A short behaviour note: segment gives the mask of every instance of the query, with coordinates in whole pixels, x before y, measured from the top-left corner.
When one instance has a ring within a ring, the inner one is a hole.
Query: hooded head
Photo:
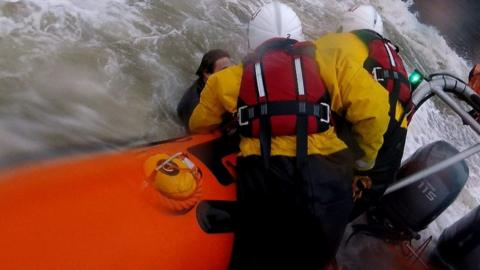
[[[295,12],[291,8],[284,4],[274,1],[273,2],[262,7],[257,11],[248,25],[248,35],[249,49],[254,49],[266,41],[272,38],[287,38],[294,39],[299,41],[304,40],[301,21]]]
[[[383,22],[381,17],[373,6],[369,5],[360,5],[356,6],[345,13],[341,25],[341,32],[347,32],[364,29],[368,29],[374,31],[383,36]]]

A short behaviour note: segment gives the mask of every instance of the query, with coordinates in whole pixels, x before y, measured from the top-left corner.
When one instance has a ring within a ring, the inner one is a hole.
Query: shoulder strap
[[[275,50],[284,50],[289,51],[292,46],[293,45],[299,42],[293,39],[281,38],[274,38],[267,41],[257,48],[255,50],[253,53],[251,53],[245,57],[243,61],[244,63],[245,64],[253,62],[259,62],[265,53]]]
[[[384,40],[385,40],[381,35],[371,30],[364,29],[360,30],[352,31],[352,33],[356,35],[364,43],[368,46],[368,44],[374,40],[379,40],[377,39]]]
[[[309,41],[306,41],[302,42],[298,42],[292,45],[291,48],[290,53],[297,56],[302,56],[300,55],[306,56],[311,58],[315,58],[316,48],[315,44]]]
[[[399,53],[400,51],[399,47],[391,42],[390,40],[385,38],[379,34],[371,30],[365,29],[360,30],[352,31],[362,42],[368,46],[368,44],[374,40],[382,40],[386,43],[390,44],[391,45],[395,48],[396,53]]]

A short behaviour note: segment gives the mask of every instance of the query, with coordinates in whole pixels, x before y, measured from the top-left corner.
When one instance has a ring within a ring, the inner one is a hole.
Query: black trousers
[[[239,207],[239,214],[230,269],[234,270],[275,269],[321,269],[333,259],[337,250],[347,224],[348,216],[353,206],[351,185],[352,179],[352,159],[348,151],[342,151],[329,156],[312,155],[308,157],[305,165],[300,168],[296,166],[296,158],[281,156],[272,156],[269,160],[267,168],[261,157],[257,156],[238,158],[238,186],[237,191]]]

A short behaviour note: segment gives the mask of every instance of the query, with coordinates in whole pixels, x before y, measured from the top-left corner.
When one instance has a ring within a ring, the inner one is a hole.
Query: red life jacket
[[[404,108],[404,116],[409,113],[411,106],[411,89],[407,74],[401,58],[398,53],[399,49],[388,40],[384,38],[376,32],[369,30],[360,30],[352,32],[361,39],[368,48],[369,54],[368,58],[364,63],[364,68],[372,74],[375,80],[377,80],[383,87],[389,91],[390,103],[390,117],[395,121],[396,102],[400,101]],[[399,121],[399,126],[403,120],[403,115]]]
[[[398,53],[398,48],[390,42],[374,31],[367,30],[352,31],[362,40],[367,47],[369,52],[368,58],[364,63],[364,68],[371,73],[376,80],[389,92],[390,116],[390,120],[388,128],[384,136],[384,142],[382,146],[379,150],[373,171],[378,171],[387,172],[391,170],[397,170],[400,166],[406,139],[406,129],[402,128],[401,124],[406,116],[409,121],[412,115],[411,94],[411,89],[407,74],[403,62]],[[398,100],[402,104],[404,111],[403,115],[396,121],[396,109]]]
[[[315,58],[315,45],[310,42],[298,42],[292,39],[276,38],[267,41],[257,48],[254,53],[248,56],[245,60],[238,102],[238,119],[240,132],[243,136],[260,138],[262,155],[269,156],[270,152],[270,141],[272,136],[297,135],[297,156],[306,156],[307,150],[307,135],[325,131],[329,128],[330,118],[330,109],[327,92],[319,71]]]

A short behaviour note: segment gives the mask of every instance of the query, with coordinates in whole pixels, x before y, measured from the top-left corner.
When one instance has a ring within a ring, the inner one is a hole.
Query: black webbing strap
[[[370,69],[367,70],[371,70],[372,74],[376,80],[383,84],[386,83],[386,80],[391,79],[395,81],[399,81],[401,83],[410,84],[409,80],[402,74],[398,72],[392,70],[384,69],[380,67],[374,67]]]
[[[296,159],[297,167],[300,168],[306,162],[308,153],[308,136],[307,132],[308,126],[308,119],[306,107],[306,102],[298,102],[298,108],[296,124]]]
[[[408,121],[410,121],[411,115],[413,112],[414,114],[413,107],[414,107],[412,102],[412,97],[410,94],[410,97],[405,103],[401,102],[403,106],[404,110],[398,122],[400,127],[406,116]],[[407,123],[408,126],[408,122]]]
[[[394,80],[393,83],[393,89],[391,93],[389,94],[390,112],[389,112],[392,119],[396,119],[396,109],[397,101],[399,96],[401,85],[400,81],[398,80]]]
[[[259,137],[261,154],[263,158],[265,168],[269,168],[269,162],[271,154],[271,136],[272,136],[271,132],[270,117],[268,114],[268,108],[266,103],[264,103],[259,106],[260,110],[260,132]]]
[[[304,112],[300,113],[303,114],[308,118],[307,116],[315,116],[319,121],[318,132],[326,131],[329,127],[330,113],[330,106],[326,103],[316,103],[293,101],[286,101],[282,102],[274,102],[268,103],[267,112],[268,116],[287,115],[295,115],[299,116],[300,108],[300,104],[304,103]],[[248,125],[251,120],[257,119],[261,118],[261,105],[256,105],[254,106],[244,106],[239,108],[238,113],[239,122],[240,126]]]
[[[386,88],[387,88],[387,80],[392,79],[394,84],[392,92],[389,93],[389,100],[391,108],[390,109],[390,116],[395,120],[396,112],[396,101],[399,100],[404,108],[404,111],[399,119],[399,126],[403,121],[404,117],[408,114],[411,109],[411,96],[406,102],[402,102],[399,98],[402,83],[406,84],[410,89],[410,83],[408,79],[402,74],[395,71],[379,68],[375,68],[372,72],[374,78]]]

